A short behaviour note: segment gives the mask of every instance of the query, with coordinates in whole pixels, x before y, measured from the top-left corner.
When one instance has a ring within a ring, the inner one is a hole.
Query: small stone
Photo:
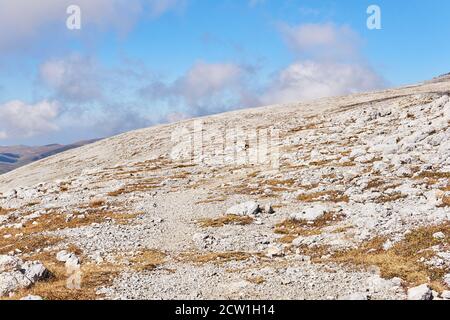
[[[407,297],[408,295],[408,300],[432,300],[433,296],[432,291],[428,285],[429,284],[422,284],[422,285],[408,289]]]
[[[265,204],[264,211],[268,214],[273,214],[275,212],[272,207],[271,204],[267,204],[266,206]]]

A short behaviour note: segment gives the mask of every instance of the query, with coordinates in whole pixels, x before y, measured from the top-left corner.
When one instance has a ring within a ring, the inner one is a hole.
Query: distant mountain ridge
[[[75,143],[66,145],[58,144],[51,144],[43,146],[25,146],[21,145],[15,146],[0,146],[0,174],[8,172],[32,162],[40,160],[65,151],[86,145],[98,141],[99,139],[80,141]]]

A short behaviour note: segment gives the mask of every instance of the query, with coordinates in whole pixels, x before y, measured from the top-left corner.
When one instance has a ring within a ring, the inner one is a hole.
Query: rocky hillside
[[[450,299],[450,293],[450,98],[450,79],[372,93],[325,99],[307,103],[275,106],[239,111],[130,132],[42,160],[0,176],[0,294],[6,298],[85,299],[216,299],[220,298],[291,299]]]

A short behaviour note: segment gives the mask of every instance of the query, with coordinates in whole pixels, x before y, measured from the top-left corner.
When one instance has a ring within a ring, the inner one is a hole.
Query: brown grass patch
[[[380,179],[376,179],[369,181],[367,185],[364,189],[364,190],[368,190],[377,188],[385,184],[386,182]]]
[[[257,277],[247,277],[245,280],[251,283],[259,285],[260,284],[262,284],[267,281],[263,278],[265,277],[259,276],[255,276]]]
[[[212,252],[210,253],[185,253],[181,254],[179,260],[183,262],[189,262],[197,264],[204,264],[209,263],[222,264],[227,262],[236,261],[245,261],[257,255],[245,252]]]
[[[149,249],[139,253],[138,255],[134,257],[130,260],[133,264],[133,269],[140,271],[148,270],[152,270],[165,263],[167,255],[163,252],[155,249]]]
[[[47,300],[93,300],[103,297],[95,293],[99,287],[111,285],[114,279],[120,272],[123,268],[122,266],[105,263],[101,264],[85,263],[81,264],[81,289],[71,289],[67,288],[66,283],[68,277],[66,271],[64,263],[57,261],[55,257],[56,253],[49,253],[47,252],[30,257],[30,260],[40,260],[50,271],[54,275],[49,280],[37,283],[30,288],[21,290],[12,298],[19,299],[27,295],[38,295]]]
[[[53,238],[40,235],[38,233],[49,232],[69,228],[75,228],[90,225],[93,223],[100,223],[111,219],[118,224],[126,224],[130,219],[134,218],[138,215],[134,213],[133,214],[96,210],[92,210],[84,214],[84,216],[74,217],[69,221],[66,220],[66,215],[58,212],[54,212],[46,214],[24,224],[22,228],[5,228],[0,230],[0,252],[7,252],[15,248],[25,251],[34,248],[39,248],[46,244],[46,241]],[[35,241],[44,241],[41,245]],[[52,244],[50,242],[47,246]]]
[[[202,219],[198,221],[199,226],[204,228],[208,227],[212,227],[216,228],[225,226],[226,225],[248,225],[252,223],[253,223],[254,219],[252,217],[246,216],[240,216],[236,215],[230,214],[223,217],[215,218],[208,218]]]
[[[89,203],[89,207],[92,208],[98,208],[104,206],[106,203],[106,201],[102,199],[95,199],[97,200],[93,200]]]
[[[127,194],[135,192],[146,192],[151,191],[159,187],[161,182],[159,179],[147,179],[147,180],[132,184],[126,186],[114,191],[108,193],[108,196],[115,197],[116,197],[123,194]]]
[[[450,179],[450,172],[442,172],[428,171],[424,171],[419,173],[413,178],[418,179],[424,179],[427,184],[430,185],[434,184],[438,182],[442,179]]]
[[[23,253],[27,253],[35,251],[38,249],[43,249],[55,245],[63,240],[62,238],[40,235],[30,235],[32,236],[18,237],[19,238],[14,237],[6,239],[0,236],[0,254],[7,254],[11,251],[18,249]]]
[[[14,209],[9,209],[1,207],[0,208],[0,215],[4,215],[9,214],[9,213],[14,211]]]
[[[217,202],[222,202],[226,200],[225,198],[211,198],[209,199],[203,200],[195,202],[195,204],[205,204]]]
[[[297,198],[297,200],[304,202],[314,202],[325,201],[337,203],[342,202],[349,202],[349,198],[346,194],[345,196],[343,191],[330,190],[332,191],[325,191],[317,192],[306,194],[300,194]]]
[[[442,206],[445,207],[450,207],[450,196],[444,196],[442,199]]]
[[[348,161],[346,162],[340,163],[336,163],[335,166],[340,167],[351,167],[356,166],[356,163],[352,161]]]
[[[269,186],[276,186],[274,187],[281,186],[286,186],[290,187],[294,185],[296,181],[293,179],[280,180],[276,179],[270,179],[266,181],[265,180],[265,184]]]
[[[313,161],[309,163],[309,166],[320,166],[318,167],[326,165],[332,162],[334,160],[321,160],[317,161]]]
[[[394,202],[395,201],[407,198],[407,195],[405,195],[399,192],[397,192],[387,195],[383,195],[379,197],[375,200],[375,202],[380,203]]]
[[[278,240],[283,243],[291,243],[296,238],[300,236],[308,236],[321,234],[323,228],[330,225],[335,222],[341,221],[344,217],[331,212],[326,212],[323,216],[319,218],[314,221],[309,222],[305,220],[300,220],[288,219],[281,222],[275,225],[274,233],[279,234],[284,236]]]
[[[385,251],[381,247],[387,239],[382,237],[376,238],[360,246],[359,248],[341,252],[334,253],[331,260],[335,262],[352,264],[367,267],[375,265],[380,268],[382,278],[389,278],[398,277],[407,282],[410,286],[419,285],[424,283],[431,282],[434,288],[440,291],[443,289],[442,278],[449,270],[443,269],[431,268],[420,262],[420,258],[431,258],[434,254],[431,247],[439,244],[449,246],[450,230],[450,222],[445,223],[437,226],[424,227],[414,230],[401,241],[397,243],[390,249]],[[434,239],[433,234],[437,232],[443,232],[447,237],[443,240]]]

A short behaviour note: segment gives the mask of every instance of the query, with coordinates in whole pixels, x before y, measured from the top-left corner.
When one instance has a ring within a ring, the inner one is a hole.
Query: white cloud
[[[280,24],[280,29],[286,43],[293,51],[302,57],[310,58],[333,59],[341,59],[346,60],[358,58],[360,54],[360,46],[362,42],[357,33],[352,30],[349,26],[338,26],[332,23],[326,23],[324,24],[303,24],[295,26],[291,26],[284,24]]]
[[[39,69],[39,80],[54,92],[58,99],[75,102],[84,102],[97,99],[102,96],[102,89],[101,84],[102,72],[100,68],[93,59],[85,56],[73,55],[66,58],[51,60],[42,64]]]
[[[246,96],[244,88],[244,83],[247,76],[252,72],[248,68],[230,63],[213,63],[197,62],[183,75],[170,84],[159,82],[154,82],[140,90],[141,96],[158,100],[168,101],[172,104],[186,107],[188,112],[195,115],[204,114],[235,108],[242,105]]]
[[[276,73],[272,80],[267,87],[261,101],[268,104],[312,100],[318,98],[356,93],[380,88],[385,86],[385,80],[375,72],[365,60],[361,52],[361,40],[356,32],[347,26],[339,26],[332,23],[324,24],[304,24],[296,26],[281,25],[280,30],[288,46],[296,55],[296,61]]]
[[[0,139],[13,138],[26,138],[53,131],[58,130],[58,126],[55,123],[55,119],[57,118],[59,109],[58,103],[54,102],[44,101],[34,104],[27,104],[18,100],[14,100],[1,105],[0,106]]]
[[[301,61],[293,64],[278,73],[275,78],[269,86],[267,91],[262,98],[262,102],[266,104],[281,103],[312,100],[318,98],[341,95],[350,94],[358,92],[371,90],[375,88],[379,88],[383,83],[383,79],[367,66],[356,64],[351,64],[332,62]]]
[[[148,11],[153,18],[159,16],[170,10],[177,9],[186,0],[138,0],[134,1],[124,0],[41,0],[37,1],[23,0],[0,0],[0,19],[2,31],[0,35],[0,49],[14,49],[20,47],[28,47],[33,40],[47,37],[50,27],[52,36],[66,32],[65,22],[68,16],[66,10],[69,5],[77,4],[81,9],[82,30],[113,30],[123,33],[129,31],[142,16]]]

